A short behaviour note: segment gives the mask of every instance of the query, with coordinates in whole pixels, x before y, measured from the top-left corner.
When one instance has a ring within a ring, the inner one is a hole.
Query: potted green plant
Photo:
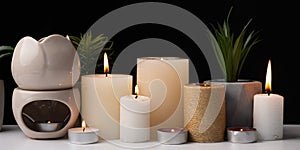
[[[226,88],[225,96],[226,104],[226,123],[227,127],[236,126],[253,126],[253,121],[252,117],[253,109],[253,98],[254,94],[261,93],[262,89],[261,82],[253,80],[245,79],[240,79],[240,73],[242,69],[248,55],[255,45],[261,41],[258,36],[258,32],[254,30],[248,32],[249,25],[252,20],[251,18],[243,28],[239,34],[233,33],[233,32],[230,26],[229,21],[230,15],[233,7],[231,7],[227,16],[222,25],[218,22],[217,26],[212,25],[213,31],[211,35],[211,40],[217,59],[222,70],[223,71],[224,79],[215,79],[208,81],[218,84],[224,84]]]
[[[4,70],[1,70],[0,77],[0,130],[1,132],[2,128],[4,113],[4,99],[5,93],[4,89],[5,89],[4,83],[4,79],[6,74],[6,72],[1,72]],[[6,62],[10,60],[12,56],[14,48],[10,46],[2,45],[4,46],[0,46],[0,68],[2,69],[6,67],[4,66],[2,65],[7,63]]]

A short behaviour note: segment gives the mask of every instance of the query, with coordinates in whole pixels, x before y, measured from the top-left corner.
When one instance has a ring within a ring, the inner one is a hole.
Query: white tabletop
[[[178,145],[166,145],[160,144],[156,141],[152,141],[144,143],[123,143],[118,140],[108,141],[101,141],[101,140],[97,143],[85,145],[78,145],[70,143],[67,138],[64,138],[52,140],[37,140],[28,138],[20,129],[17,125],[4,125],[0,134],[0,150],[119,150],[142,148],[142,149],[165,150],[197,149],[202,150],[246,150],[300,150],[300,125],[284,125],[284,137],[282,140],[270,141],[261,141],[253,143],[244,144],[232,143],[227,141],[214,143],[199,143],[189,142],[184,144]]]

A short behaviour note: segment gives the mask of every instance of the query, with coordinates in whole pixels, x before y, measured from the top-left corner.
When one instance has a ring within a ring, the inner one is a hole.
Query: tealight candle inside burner
[[[183,128],[162,128],[157,130],[157,138],[160,143],[172,145],[173,144],[182,144],[187,142],[187,129]]]
[[[56,123],[49,121],[45,122],[37,123],[37,125],[38,131],[43,132],[53,132],[59,130],[61,126],[61,123]]]
[[[227,137],[230,142],[237,143],[249,143],[256,142],[257,140],[257,132],[255,128],[245,127],[231,127],[227,129]]]

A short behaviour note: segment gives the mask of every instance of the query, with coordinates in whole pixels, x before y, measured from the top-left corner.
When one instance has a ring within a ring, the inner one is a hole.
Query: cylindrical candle
[[[150,140],[150,98],[145,96],[139,95],[136,98],[136,95],[128,95],[120,98],[120,140],[124,142],[144,142]]]
[[[1,93],[0,98],[0,132],[2,129],[3,120],[4,114],[4,92],[5,94],[4,89],[4,81],[2,80],[0,80],[0,95]]]
[[[189,79],[189,60],[184,58],[172,57],[142,57],[137,59],[137,83],[140,88],[140,94],[147,96],[151,98],[150,109],[150,125],[151,139],[157,139],[157,129],[161,128],[172,127],[183,127],[183,86],[188,83]]]
[[[86,128],[84,131],[82,127],[78,127],[76,128],[72,128],[68,129],[68,138],[71,143],[76,144],[89,144],[98,142],[98,139],[99,129],[93,128]]]
[[[107,78],[105,74],[94,74],[92,75],[86,75],[82,76],[82,115],[86,122],[90,127],[97,128],[100,130],[99,133],[100,137],[106,140],[115,139],[119,139],[120,135],[119,131],[120,131],[119,123],[120,115],[120,105],[119,103],[120,97],[131,94],[132,84],[132,75],[114,74],[107,74]]]
[[[189,129],[189,140],[196,142],[219,142],[224,141],[224,134],[226,126],[225,100],[225,89],[224,85],[213,85],[197,83],[192,83],[184,86],[184,122],[185,128]]]
[[[230,127],[228,128],[227,129],[227,135],[228,141],[235,143],[249,143],[256,142],[257,138],[257,132],[255,128],[247,127]]]
[[[258,94],[254,95],[254,100],[253,121],[253,125],[256,129],[258,133],[258,139],[261,140],[273,140],[282,139],[283,137],[283,112],[284,98],[280,95],[271,93],[271,62],[269,59],[268,66],[266,76],[265,91],[268,93],[264,94]]]
[[[170,145],[182,144],[187,142],[188,136],[188,130],[184,128],[161,128],[157,130],[157,138],[160,143]]]
[[[60,129],[62,125],[62,123],[56,123],[48,121],[48,122],[37,123],[37,129],[41,132],[52,132],[56,131]]]
[[[283,135],[283,97],[277,94],[269,94],[271,95],[265,94],[256,94],[254,97],[254,109],[253,113],[254,119],[254,123],[253,128],[254,126],[257,130],[258,134],[258,139],[261,140],[271,140],[282,139]]]

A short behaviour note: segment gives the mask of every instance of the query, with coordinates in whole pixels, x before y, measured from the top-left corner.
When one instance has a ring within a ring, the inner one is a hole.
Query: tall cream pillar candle
[[[101,138],[106,140],[119,139],[120,137],[120,124],[119,126],[120,118],[120,97],[131,94],[132,84],[132,75],[116,74],[109,74],[109,67],[108,58],[106,53],[104,53],[104,74],[98,74],[86,75],[82,76],[82,117],[86,122],[88,126],[100,129],[99,130],[99,134]]]
[[[257,129],[258,135],[258,139],[261,140],[275,140],[282,139],[283,137],[283,110],[284,100],[283,96],[276,94],[272,94],[271,91],[271,62],[269,59],[266,78],[266,82],[265,89],[267,93],[263,94],[258,94],[254,95],[254,100],[253,121],[253,127]]]
[[[100,137],[106,140],[115,139],[119,139],[119,134],[120,105],[119,101],[122,96],[129,95],[131,94],[132,84],[132,75],[114,74],[107,74],[107,78],[105,74],[94,74],[92,75],[86,75],[82,76],[82,117],[86,122],[87,125],[94,128],[98,128]]]
[[[150,97],[151,100],[150,105],[150,127],[151,139],[157,139],[157,129],[162,128],[173,128],[177,127],[182,128],[184,120],[183,117],[183,86],[189,82],[189,63],[188,59],[176,57],[142,57],[137,59],[137,83],[140,88],[140,94]]]
[[[137,90],[135,95],[127,95],[120,98],[120,140],[124,142],[144,142],[150,140],[150,113],[149,115],[150,109],[150,98],[145,96],[139,95]],[[136,88],[134,89],[137,89],[137,85]]]

